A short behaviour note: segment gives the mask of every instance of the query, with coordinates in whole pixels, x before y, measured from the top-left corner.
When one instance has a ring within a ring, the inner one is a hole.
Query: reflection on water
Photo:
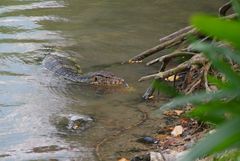
[[[154,108],[148,107],[145,103],[141,103],[140,96],[148,84],[135,83],[139,76],[148,72],[143,65],[120,65],[120,62],[155,44],[157,39],[186,25],[188,17],[195,11],[213,11],[223,2],[218,0],[199,2],[188,0],[184,3],[171,0],[106,1],[62,0],[1,0],[0,5],[0,120],[0,157],[4,160],[56,159],[61,160],[95,160],[94,148],[100,140],[118,131],[128,125],[133,125],[140,121],[142,116],[141,107],[149,112]],[[84,72],[100,70],[109,70],[126,79],[127,83],[137,90],[130,92],[113,92],[109,94],[104,94],[93,89],[76,84],[56,77],[41,65],[42,60],[50,51],[66,56],[70,56],[79,63]],[[115,160],[119,155],[118,151],[137,146],[141,149],[141,145],[136,145],[133,140],[129,145],[125,143],[136,138],[136,134],[149,134],[156,120],[150,118],[145,124],[126,133],[122,136],[112,140],[102,147],[101,153],[105,156],[106,160]],[[65,115],[86,115],[95,119],[90,128],[80,133],[58,128],[65,125],[55,119]]]
[[[48,1],[44,2],[39,2],[27,4],[19,5],[3,6],[5,5],[1,6],[0,10],[0,14],[6,13],[19,11],[24,10],[42,9],[49,8],[57,8],[64,7],[64,5],[59,2],[53,1]]]

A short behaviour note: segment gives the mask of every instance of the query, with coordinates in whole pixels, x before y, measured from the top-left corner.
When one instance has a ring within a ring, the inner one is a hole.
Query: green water
[[[182,1],[170,0],[125,0],[119,1],[97,0],[0,0],[0,131],[0,160],[47,160],[51,159],[64,160],[82,160],[87,161],[97,160],[95,153],[96,144],[106,137],[110,136],[122,129],[140,122],[143,115],[138,109],[146,111],[149,115],[148,120],[141,125],[124,132],[120,135],[109,140],[101,146],[100,153],[104,160],[115,160],[120,157],[131,157],[137,154],[136,149],[141,152],[148,148],[134,140],[141,136],[150,135],[161,126],[161,120],[150,115],[155,108],[142,101],[141,96],[149,83],[137,83],[137,79],[142,75],[152,72],[152,68],[146,68],[143,64],[135,65],[120,65],[120,62],[124,61],[142,51],[157,44],[159,38],[187,25],[191,13],[202,11],[214,13],[224,1],[215,0],[207,1],[186,0]],[[110,94],[102,94],[86,87],[81,87],[68,81],[57,78],[44,68],[41,64],[44,54],[53,53],[71,57],[77,61],[84,72],[103,70],[111,71],[125,79],[131,87],[138,90],[130,92],[114,92]],[[67,130],[60,125],[57,118],[70,114],[79,115],[88,115],[94,118],[93,126],[85,131],[78,133]],[[135,148],[135,152],[130,150]]]

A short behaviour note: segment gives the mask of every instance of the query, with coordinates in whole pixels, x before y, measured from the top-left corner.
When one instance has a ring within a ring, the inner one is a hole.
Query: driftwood
[[[146,64],[147,66],[160,62],[164,63],[166,61],[170,61],[168,60],[172,59],[176,57],[185,56],[192,56],[196,54],[196,53],[185,51],[177,51],[179,50],[175,51],[171,53],[160,57],[150,61],[147,63]]]
[[[161,56],[150,61],[145,64],[149,66],[160,62],[160,68],[159,72],[141,77],[138,81],[143,81],[153,79],[160,81],[165,81],[169,77],[174,77],[173,84],[177,83],[176,77],[180,72],[186,72],[184,80],[181,86],[185,88],[181,90],[185,93],[189,94],[195,91],[199,87],[205,88],[207,92],[213,91],[208,83],[207,77],[211,69],[211,65],[206,58],[202,54],[197,51],[192,51],[191,44],[186,48],[179,49],[169,54]],[[193,35],[201,37],[201,41],[215,41],[211,37],[205,36],[200,33],[192,26],[188,26],[175,32],[160,39],[160,44],[149,49],[135,56],[128,60],[129,63],[141,63],[146,58],[156,53],[165,49],[170,48],[183,43],[189,35]],[[232,7],[231,2],[227,2],[223,6],[219,8],[219,12],[220,18],[227,19],[233,19],[239,16],[236,14],[226,15],[230,8]],[[171,60],[177,57],[186,57],[190,57],[190,59],[178,65],[167,70],[165,70],[167,66]],[[150,85],[143,96],[144,99],[152,98],[151,97],[155,90],[153,86]],[[195,68],[197,67],[198,72],[196,77],[192,77],[191,69]],[[223,42],[218,42],[223,45]]]
[[[181,89],[185,94],[189,94],[193,92],[203,85],[208,93],[214,90],[210,87],[208,83],[207,77],[211,68],[211,63],[208,62],[207,58],[203,56],[204,55],[195,51],[191,51],[191,47],[186,48],[188,49],[183,49],[177,50],[167,55],[162,56],[154,59],[155,60],[149,61],[146,65],[148,66],[157,63],[161,62],[160,71],[157,73],[145,76],[140,78],[139,81],[142,81],[150,79],[154,79],[160,81],[165,81],[165,79],[171,76],[174,76],[173,84],[175,87],[175,83],[177,80],[177,75],[182,75],[183,72],[184,78],[181,84]],[[175,32],[165,37],[160,39],[160,44],[141,53],[128,60],[129,63],[137,63],[142,62],[143,59],[165,49],[170,48],[176,45],[180,44],[184,42],[188,35],[193,34],[199,34],[197,30],[191,26],[188,26]],[[124,128],[120,130],[113,134],[103,138],[102,140],[97,143],[95,149],[96,155],[99,161],[103,161],[104,159],[103,155],[100,152],[102,146],[107,142],[111,140],[120,135],[126,131],[138,126],[145,122],[148,118],[148,114],[144,111],[140,109],[136,109],[142,114],[142,118],[135,124]],[[222,18],[232,19],[237,17],[237,14],[228,15],[226,16],[227,11],[232,7],[230,1],[219,8],[219,15],[224,17]],[[181,57],[186,56],[192,57],[190,59],[170,69],[165,70],[168,63],[173,59],[177,57]],[[151,85],[150,85],[143,96],[144,99],[150,99],[155,90],[155,88]],[[208,40],[210,37],[203,37],[202,41]],[[224,79],[224,76],[221,78]]]
[[[188,26],[186,27],[181,29],[165,37],[159,39],[160,44],[161,43],[165,43],[163,42],[169,41],[179,36],[192,30],[193,28],[193,26]]]
[[[142,81],[147,80],[152,78],[157,79],[171,77],[169,76],[175,75],[180,72],[183,72],[181,71],[188,69],[186,68],[190,68],[193,64],[194,65],[198,64],[203,65],[209,61],[201,54],[196,54],[198,55],[194,55],[190,60],[186,61],[185,62],[180,64],[176,67],[163,72],[161,72],[154,74],[146,76],[140,78],[139,81]]]
[[[188,26],[186,27],[181,29],[167,36],[160,39],[160,44],[144,51],[141,53],[133,57],[128,60],[128,63],[141,63],[145,58],[150,56],[156,53],[165,49],[167,49],[182,43],[187,37],[187,36],[195,34],[195,35],[199,34],[196,29],[195,30],[192,26]],[[225,19],[233,19],[237,17],[237,14],[233,14],[223,17]],[[227,8],[223,8],[226,10],[219,10],[221,11],[221,15],[226,13],[228,9]]]
[[[142,62],[143,59],[151,55],[155,54],[155,53],[165,49],[170,48],[183,42],[183,40],[185,40],[187,36],[196,32],[196,30],[194,29],[189,30],[187,29],[192,27],[187,27],[185,28],[180,30],[176,32],[175,33],[165,37],[162,39],[160,39],[162,43],[139,54],[128,60],[130,61],[127,62],[132,63],[137,63]]]

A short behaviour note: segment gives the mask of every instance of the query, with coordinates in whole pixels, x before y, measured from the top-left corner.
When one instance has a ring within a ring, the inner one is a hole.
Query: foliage
[[[152,87],[156,88],[157,90],[161,91],[168,96],[173,97],[179,96],[180,94],[175,88],[164,82],[156,80],[154,80],[152,84]]]
[[[204,15],[197,15],[192,17],[192,25],[197,28],[201,32],[218,40],[210,43],[196,42],[191,45],[193,49],[203,52],[205,55],[211,62],[214,68],[224,75],[228,79],[224,82],[215,77],[210,77],[210,82],[217,85],[219,89],[217,92],[211,93],[200,92],[196,94],[177,98],[161,107],[160,110],[163,110],[179,106],[185,105],[188,103],[194,104],[196,108],[191,111],[190,115],[204,121],[215,123],[217,128],[215,133],[209,135],[194,146],[183,161],[191,161],[201,157],[232,148],[240,148],[240,127],[239,129],[240,121],[240,73],[234,70],[228,60],[231,59],[236,65],[240,66],[240,21],[228,20],[221,19]],[[240,0],[233,0],[233,3],[236,13],[240,14]],[[224,43],[228,45],[219,45]],[[233,46],[231,48],[225,46]]]

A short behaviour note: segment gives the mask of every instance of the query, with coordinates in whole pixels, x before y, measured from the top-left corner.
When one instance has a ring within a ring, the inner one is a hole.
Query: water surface
[[[224,1],[215,0],[207,1],[200,1],[186,0],[182,1],[170,0],[140,0],[136,1],[128,0],[117,1],[101,0],[93,0],[89,1],[83,0],[1,0],[0,5],[0,126],[0,154],[1,160],[47,160],[51,159],[64,160],[97,160],[94,151],[97,143],[127,126],[133,126],[141,120],[143,115],[141,109],[149,113],[149,118],[145,123],[122,134],[115,138],[111,139],[102,146],[100,152],[105,160],[115,160],[120,156],[129,157],[135,155],[137,151],[147,150],[145,146],[134,141],[140,136],[149,134],[161,126],[160,120],[151,116],[151,111],[156,109],[141,101],[141,95],[149,83],[137,83],[138,77],[154,70],[143,65],[120,65],[121,62],[142,51],[157,44],[159,38],[187,25],[189,16],[195,12],[204,11],[213,13]],[[136,90],[131,92],[114,92],[110,94],[103,94],[56,77],[44,68],[41,63],[47,53],[55,53],[75,59],[84,72],[103,70],[111,71],[124,78]],[[94,118],[94,126],[80,133],[71,132],[62,126],[57,119],[72,114],[88,115]],[[134,147],[135,151],[129,152]]]

